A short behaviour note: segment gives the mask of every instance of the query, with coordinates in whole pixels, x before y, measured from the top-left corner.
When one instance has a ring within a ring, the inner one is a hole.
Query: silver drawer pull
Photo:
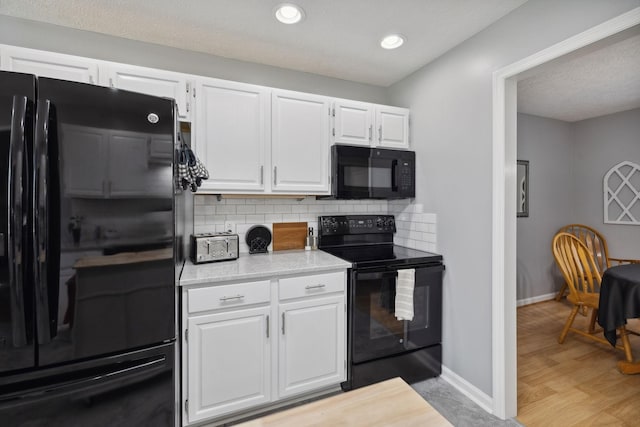
[[[308,290],[314,289],[318,289],[326,287],[325,286],[325,284],[320,284],[316,285],[308,285],[304,288]]]
[[[241,295],[239,294],[235,296],[224,296],[220,298],[220,301],[225,302],[230,300],[243,299],[245,295]]]

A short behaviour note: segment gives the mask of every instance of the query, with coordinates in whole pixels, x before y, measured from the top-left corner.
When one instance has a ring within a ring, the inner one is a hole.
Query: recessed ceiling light
[[[304,10],[300,7],[294,4],[288,3],[284,3],[279,5],[275,9],[275,15],[277,19],[281,22],[285,24],[294,24],[300,22],[304,17]]]
[[[400,34],[391,34],[384,37],[380,42],[380,46],[385,49],[394,49],[400,47],[405,41],[405,37]]]

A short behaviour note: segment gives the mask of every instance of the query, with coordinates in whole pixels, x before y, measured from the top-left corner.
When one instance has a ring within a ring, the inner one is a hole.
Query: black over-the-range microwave
[[[332,179],[332,198],[339,199],[392,199],[411,198],[415,197],[415,152],[411,151],[342,145],[333,145],[332,150],[331,161]]]

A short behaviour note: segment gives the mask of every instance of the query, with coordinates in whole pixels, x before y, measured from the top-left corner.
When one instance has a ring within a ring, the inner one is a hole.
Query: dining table
[[[640,263],[633,263],[613,266],[604,271],[602,278],[599,300],[598,323],[603,328],[605,339],[615,347],[617,337],[616,330],[626,324],[627,319],[640,318]],[[624,374],[640,374],[640,360],[634,362],[618,361],[618,369]]]

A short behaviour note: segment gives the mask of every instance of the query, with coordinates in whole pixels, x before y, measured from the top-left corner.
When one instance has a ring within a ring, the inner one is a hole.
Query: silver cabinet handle
[[[369,141],[372,141],[372,125],[370,125],[369,128]]]
[[[315,285],[308,285],[304,288],[308,290],[314,289],[318,289],[323,288],[327,285],[323,284],[319,284]]]
[[[276,185],[277,185],[277,166],[274,166],[274,171],[273,184]]]
[[[264,183],[264,167],[262,164],[260,167],[260,185],[263,185]]]
[[[380,124],[379,129],[379,142],[381,142],[382,138],[382,127]]]
[[[235,296],[224,296],[220,298],[220,301],[224,302],[226,301],[240,299],[244,299],[244,295],[241,295],[239,294]]]
[[[282,313],[282,333],[284,336],[285,332],[285,313]]]
[[[269,322],[269,315],[267,315],[266,318],[266,337],[269,338],[269,331],[270,327]]]

